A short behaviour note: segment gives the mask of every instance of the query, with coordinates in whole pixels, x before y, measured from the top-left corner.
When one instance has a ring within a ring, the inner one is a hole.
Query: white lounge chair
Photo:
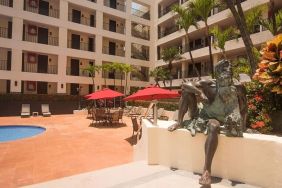
[[[41,106],[42,114],[44,117],[48,117],[52,115],[51,114],[49,108],[49,104],[42,104]]]
[[[30,104],[22,104],[21,115],[21,117],[30,117]]]

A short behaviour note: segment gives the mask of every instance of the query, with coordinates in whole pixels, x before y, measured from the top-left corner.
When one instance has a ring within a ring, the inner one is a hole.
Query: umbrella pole
[[[157,100],[154,100],[153,103],[154,103],[154,107],[153,112],[154,118],[153,125],[157,126]]]

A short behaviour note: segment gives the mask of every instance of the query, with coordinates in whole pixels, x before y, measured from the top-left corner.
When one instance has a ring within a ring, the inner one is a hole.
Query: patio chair
[[[115,111],[117,112],[112,113],[110,117],[109,118],[109,122],[112,123],[119,123],[119,111]]]
[[[91,116],[92,120],[92,124],[93,126],[96,121],[97,121],[96,116],[96,110],[94,109],[91,110],[92,115]]]
[[[97,123],[98,122],[105,122],[107,119],[106,114],[106,110],[104,109],[96,109],[95,118]]]
[[[22,119],[24,117],[30,117],[30,104],[22,104],[21,115]]]
[[[131,117],[133,129],[132,136],[131,135],[132,139],[134,137],[134,133],[136,133],[136,145],[137,143],[141,138],[142,136],[142,127],[138,122],[138,121],[137,117]]]
[[[50,117],[51,115],[50,109],[49,108],[49,104],[43,104],[41,105],[42,115],[45,117]]]
[[[119,112],[119,121],[120,119],[123,124],[123,115],[124,111],[125,110],[121,109],[117,112]]]

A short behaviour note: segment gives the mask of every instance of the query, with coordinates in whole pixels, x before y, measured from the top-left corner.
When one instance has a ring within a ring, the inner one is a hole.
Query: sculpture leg
[[[202,185],[210,185],[211,183],[211,167],[213,158],[217,148],[218,142],[218,132],[220,124],[217,120],[213,119],[210,119],[207,125],[209,129],[209,133],[205,144],[205,160],[204,171],[201,178],[200,177],[199,183]]]
[[[168,128],[169,131],[173,131],[182,126],[183,120],[185,114],[188,110],[189,100],[188,101],[186,96],[185,98],[185,94],[182,94],[182,95],[179,101],[179,106],[178,119],[177,123],[169,127]]]

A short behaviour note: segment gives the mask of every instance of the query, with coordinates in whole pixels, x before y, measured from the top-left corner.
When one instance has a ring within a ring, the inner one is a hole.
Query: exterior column
[[[67,56],[64,54],[60,54],[58,57],[58,76],[62,78],[64,78],[66,76],[67,60]],[[58,80],[57,85],[57,93],[60,94],[66,94],[66,83],[64,82],[60,82],[60,80]]]
[[[181,66],[182,74],[182,78],[186,78],[187,74],[186,71],[187,73],[186,66],[186,62],[184,62],[186,61],[182,62]]]

